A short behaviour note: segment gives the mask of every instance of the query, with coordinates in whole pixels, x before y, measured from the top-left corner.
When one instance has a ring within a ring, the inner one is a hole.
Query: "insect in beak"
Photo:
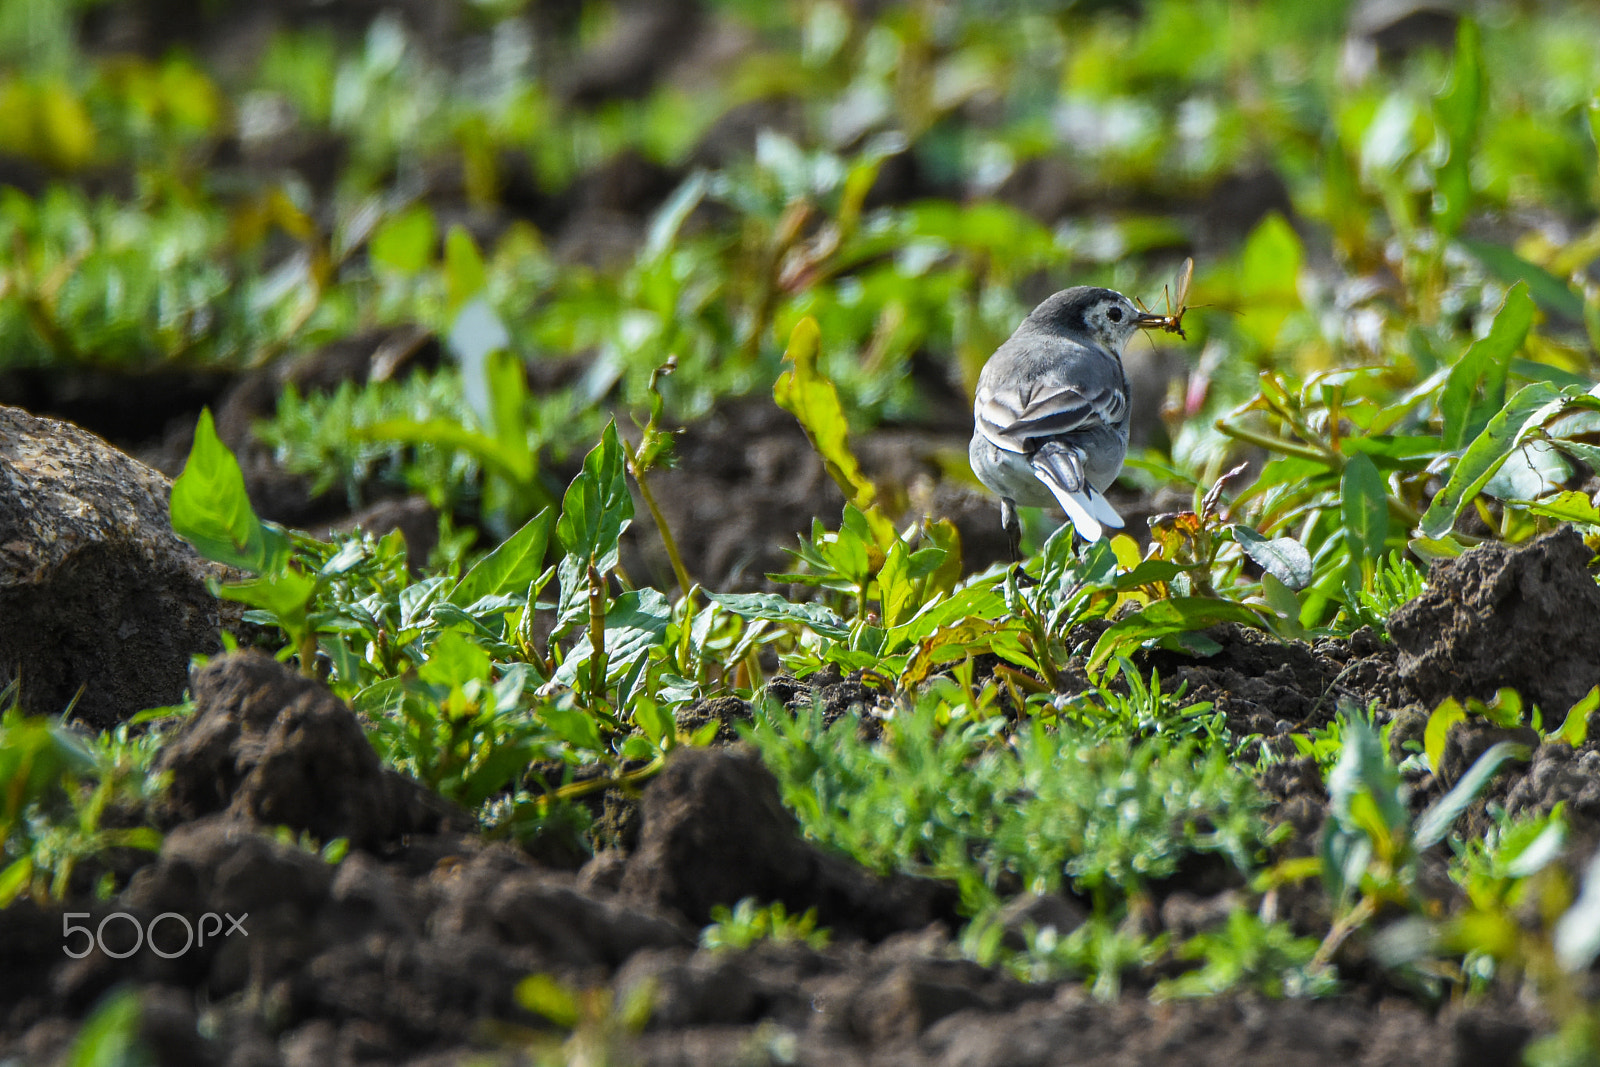
[[[1186,334],[1182,327],[1182,320],[1187,309],[1188,294],[1194,266],[1192,258],[1187,258],[1181,268],[1179,276],[1176,313],[1172,309],[1172,301],[1169,289],[1167,299],[1167,314],[1159,315],[1142,309],[1136,324],[1143,328],[1159,328],[1167,332],[1175,333],[1186,340]]]

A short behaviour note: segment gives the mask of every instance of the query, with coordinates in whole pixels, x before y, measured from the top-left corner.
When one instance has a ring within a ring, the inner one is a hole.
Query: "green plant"
[[[1360,626],[1370,626],[1379,634],[1387,638],[1387,620],[1399,607],[1421,595],[1425,587],[1425,577],[1422,571],[1397,551],[1393,551],[1374,569],[1371,579],[1366,588],[1355,589],[1353,598],[1347,604],[1339,620],[1353,630]]]
[[[713,950],[746,949],[760,941],[787,942],[801,942],[818,949],[825,947],[830,939],[829,930],[816,927],[816,909],[812,908],[797,916],[790,916],[781,901],[760,906],[755,899],[746,897],[730,909],[723,905],[714,906],[711,911],[712,923],[703,929],[700,936],[701,947]]]
[[[435,506],[450,510],[457,502],[454,496],[475,482],[480,470],[473,456],[464,450],[423,447],[408,450],[399,438],[381,438],[370,427],[408,420],[425,425],[436,420],[465,421],[467,415],[458,375],[450,369],[432,373],[420,371],[401,380],[370,382],[360,387],[346,381],[331,393],[313,393],[304,397],[290,384],[280,398],[273,418],[256,424],[255,433],[287,471],[313,476],[313,495],[341,486],[350,505],[359,507],[373,484],[398,483],[427,489]]]
[[[627,991],[619,1001],[608,987],[576,988],[550,975],[534,974],[520,981],[512,994],[520,1007],[545,1019],[567,1035],[556,1039],[530,1034],[522,1041],[537,1054],[539,1063],[619,1065],[635,1062],[631,1049],[631,1039],[644,1029],[654,1008],[656,992],[652,982],[643,982]]]
[[[257,572],[256,579],[221,586],[222,594],[253,605],[246,618],[282,629],[304,672],[319,674],[369,718],[371,738],[388,761],[479,814],[488,828],[517,836],[576,827],[569,804],[609,787],[635,788],[662,768],[667,752],[681,742],[705,743],[710,733],[680,739],[672,711],[726,680],[726,666],[745,665],[766,631],[713,603],[697,607],[687,595],[675,606],[654,588],[613,590],[619,560],[618,538],[632,521],[625,448],[612,424],[564,495],[559,515],[547,507],[462,573],[413,578],[398,533],[379,540],[357,535],[326,544],[262,523],[251,511],[237,463],[203,415],[189,464],[173,490],[173,526],[209,557]],[[540,650],[531,636],[539,612],[554,612],[554,625]],[[530,780],[529,767],[552,759],[565,770]],[[559,585],[554,604],[538,599],[553,579]],[[560,563],[545,566],[551,548],[559,549]]]
[[[825,728],[818,711],[791,717],[781,710],[762,713],[749,733],[809,835],[879,870],[906,870],[954,879],[961,885],[968,909],[985,907],[1002,881],[1045,894],[1068,884],[1095,900],[1097,914],[1115,915],[1150,883],[1171,875],[1185,855],[1214,853],[1244,871],[1252,869],[1269,834],[1258,815],[1263,803],[1249,779],[1233,769],[1223,748],[1159,738],[1138,742],[1123,738],[1101,741],[1036,724],[1018,731],[1005,746],[994,743],[1005,725],[1000,717],[973,719],[929,694],[885,724],[882,742],[862,742],[848,718]]]
[[[1005,961],[1011,970],[1024,980],[1040,982],[1077,978],[1087,981],[1094,995],[1101,1000],[1114,1000],[1120,995],[1122,978],[1126,974],[1156,962],[1166,954],[1169,940],[1165,934],[1149,939],[1103,917],[1094,916],[1064,935],[1053,927],[1026,931],[1025,949]],[[979,954],[980,961],[993,962]]]
[[[1377,916],[1385,907],[1394,906],[1427,914],[1427,909],[1417,893],[1416,866],[1422,852],[1444,840],[1455,820],[1488,785],[1505,761],[1527,757],[1527,747],[1504,741],[1491,746],[1447,793],[1430,805],[1413,823],[1399,776],[1377,734],[1368,724],[1358,718],[1346,721],[1342,735],[1343,752],[1326,779],[1331,809],[1319,846],[1320,871],[1337,918],[1318,952],[1317,963],[1325,963],[1346,938]]]
[[[1545,741],[1557,741],[1574,748],[1582,746],[1587,738],[1589,715],[1600,707],[1600,685],[1571,707],[1559,728],[1547,728],[1542,711],[1535,705],[1526,716],[1522,697],[1510,688],[1501,688],[1491,702],[1468,698],[1464,705],[1452,697],[1444,699],[1430,714],[1425,725],[1423,750],[1431,770],[1436,774],[1440,773],[1448,734],[1453,726],[1473,716],[1478,716],[1499,727],[1517,727],[1528,723]]]
[[[1157,735],[1178,739],[1203,736],[1221,742],[1225,733],[1220,713],[1213,713],[1213,704],[1209,701],[1184,704],[1185,682],[1171,694],[1163,692],[1159,672],[1152,669],[1148,682],[1129,659],[1121,657],[1094,688],[1072,697],[1056,698],[1051,704],[1062,721],[1093,736],[1107,738],[1121,736],[1146,738]],[[1127,693],[1111,687],[1119,676]]]
[[[118,988],[109,993],[95,1008],[81,1026],[64,1061],[65,1067],[142,1067],[156,1062],[155,1057],[140,1038],[142,1008],[140,994],[132,988]]]
[[[26,717],[14,706],[0,716],[0,784],[4,784],[0,813],[0,854],[8,862],[0,872],[0,906],[26,894],[37,900],[62,899],[75,889],[74,876],[99,868],[92,890],[103,900],[119,888],[114,869],[101,863],[113,849],[158,850],[163,834],[145,823],[149,806],[165,785],[150,769],[160,738],[158,730],[132,737],[126,724],[85,740],[63,725],[38,717]]]
[[[1319,948],[1317,938],[1296,936],[1288,924],[1265,922],[1255,913],[1240,907],[1232,911],[1219,929],[1201,932],[1183,943],[1174,954],[1180,959],[1202,961],[1198,968],[1159,982],[1151,992],[1152,999],[1159,1000],[1212,996],[1243,987],[1270,997],[1311,997],[1329,994],[1337,990],[1337,982],[1327,969],[1313,966]]]

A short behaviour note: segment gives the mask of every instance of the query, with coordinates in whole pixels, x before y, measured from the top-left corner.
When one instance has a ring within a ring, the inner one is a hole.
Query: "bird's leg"
[[[1002,498],[1001,506],[1002,514],[1002,524],[1007,536],[1010,555],[1018,586],[1031,586],[1036,582],[1022,567],[1020,521],[1014,504],[1008,499]]]

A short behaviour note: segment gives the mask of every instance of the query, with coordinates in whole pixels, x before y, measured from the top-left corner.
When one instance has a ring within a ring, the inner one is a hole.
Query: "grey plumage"
[[[1162,325],[1164,317],[1140,311],[1122,294],[1104,288],[1076,287],[1056,293],[1039,305],[987,362],[980,375],[974,406],[975,429],[968,453],[978,478],[1002,498],[1002,521],[1016,555],[1020,532],[1014,507],[1060,505],[1084,540],[1098,540],[1106,526],[1121,528],[1122,519],[1102,494],[1120,472],[1126,452],[1130,411],[1128,386],[1121,360],[1122,349],[1135,330]]]

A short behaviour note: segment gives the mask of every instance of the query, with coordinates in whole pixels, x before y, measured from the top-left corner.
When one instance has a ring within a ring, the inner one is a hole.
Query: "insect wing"
[[[1189,291],[1194,269],[1193,257],[1188,257],[1181,267],[1178,281],[1177,304],[1177,316],[1180,320],[1186,308]]]

